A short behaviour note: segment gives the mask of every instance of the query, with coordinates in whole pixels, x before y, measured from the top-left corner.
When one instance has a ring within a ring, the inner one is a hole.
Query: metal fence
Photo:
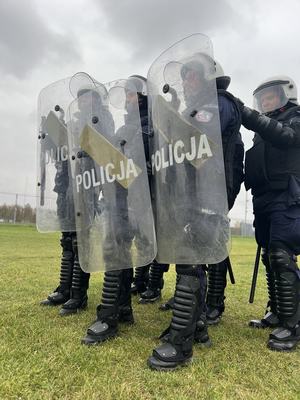
[[[0,192],[0,223],[25,224],[31,223],[35,224],[36,218],[36,195],[20,193]],[[254,230],[251,221],[245,221],[245,219],[231,218],[231,231],[232,235],[243,236],[254,236]]]

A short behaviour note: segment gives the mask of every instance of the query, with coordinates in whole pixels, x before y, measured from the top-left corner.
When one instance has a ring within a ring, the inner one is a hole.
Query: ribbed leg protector
[[[207,308],[207,319],[209,324],[217,324],[220,320],[221,316],[224,311],[225,307],[224,303],[225,297],[224,295],[227,281],[226,282],[227,268],[227,258],[224,261],[217,264],[211,265],[208,266],[208,287],[206,300]]]
[[[87,292],[89,285],[90,274],[83,271],[80,266],[79,262],[78,251],[77,237],[76,233],[73,237],[74,264],[73,271],[72,286],[71,290],[72,298],[76,298],[79,299],[87,295]]]
[[[87,292],[89,284],[90,274],[83,271],[81,268],[79,263],[78,252],[77,237],[75,232],[72,237],[73,250],[74,254],[74,261],[72,282],[70,299],[64,304],[60,312],[60,315],[67,315],[75,313],[79,310],[86,308],[88,299]]]
[[[151,264],[144,266],[135,268],[134,278],[133,283],[133,292],[136,293],[142,293],[146,290],[148,282],[149,276],[149,269]]]
[[[274,272],[271,268],[269,262],[263,261],[264,264],[266,268],[266,276],[268,292],[269,301],[268,302],[267,307],[270,307],[270,311],[274,314],[276,315],[277,311],[276,297],[275,284],[275,276]],[[264,253],[262,256],[262,261],[264,258]]]
[[[118,321],[119,302],[120,300],[123,270],[116,270],[114,271],[109,271],[105,272],[102,293],[102,297],[100,305],[97,308],[97,316],[98,320],[104,321],[109,320],[110,323],[116,326]]]
[[[294,256],[282,249],[274,249],[270,251],[270,263],[275,273],[275,299],[277,307],[277,314],[282,326],[291,329],[300,321],[300,284],[299,271]]]
[[[147,289],[144,293],[141,294],[140,302],[143,303],[151,302],[155,301],[159,299],[161,295],[161,288],[162,290],[164,284],[163,277],[164,272],[168,271],[170,265],[166,264],[158,264],[157,262],[153,262],[150,267],[149,274],[149,279]]]
[[[74,256],[72,245],[72,233],[68,232],[63,232],[60,242],[62,249],[61,263],[60,274],[60,282],[58,287],[46,299],[41,302],[41,305],[59,305],[65,303],[70,297],[70,292],[72,279]]]
[[[280,327],[274,330],[270,335],[268,343],[268,347],[273,350],[286,351],[290,351],[295,349],[300,340],[300,273],[296,261],[295,256],[290,253],[287,248],[273,247],[270,251],[270,264],[275,273],[275,292],[277,309],[277,313],[280,323]]]
[[[61,261],[60,280],[60,284],[57,291],[61,291],[70,290],[72,279],[73,268],[74,258],[74,254],[72,244],[72,233],[67,233],[63,232],[61,240],[62,254]]]
[[[207,302],[207,306],[212,308],[219,307],[222,312],[224,311],[224,301],[225,297],[224,294],[226,286],[226,281],[227,267],[226,260],[218,264],[210,265],[208,267],[208,281]]]
[[[178,284],[176,286],[172,319],[170,327],[170,341],[184,346],[188,342],[188,348],[191,349],[191,344],[189,340],[188,341],[184,340],[194,335],[198,314],[198,301],[196,297],[200,296],[199,289],[199,278],[186,275],[180,275]]]
[[[172,318],[169,330],[169,336],[168,341],[153,351],[153,356],[148,359],[148,364],[151,368],[158,369],[172,369],[189,361],[192,356],[192,349],[197,320],[198,320],[200,311],[201,288],[199,276],[197,273],[197,266],[177,265],[176,269],[179,276],[179,280],[176,286]]]
[[[121,292],[122,278],[123,270],[117,270],[115,271],[109,271],[105,272],[102,293],[102,297],[100,305],[97,308],[97,320],[88,328],[86,336],[82,339],[82,343],[88,345],[94,345],[103,342],[108,339],[116,336],[118,331],[118,321],[120,305]]]
[[[133,269],[126,269],[122,271],[122,278],[120,294],[119,301],[119,313],[118,320],[119,322],[134,323],[133,313],[132,309],[131,300],[131,286],[133,279]]]

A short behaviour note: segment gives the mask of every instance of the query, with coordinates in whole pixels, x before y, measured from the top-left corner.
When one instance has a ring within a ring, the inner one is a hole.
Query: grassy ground
[[[195,345],[193,364],[176,372],[160,373],[148,369],[145,362],[152,350],[158,344],[157,335],[168,325],[170,314],[158,312],[157,305],[139,305],[134,298],[135,325],[131,327],[121,327],[119,337],[99,347],[88,348],[80,344],[80,339],[84,334],[87,327],[94,319],[103,274],[92,275],[88,310],[80,314],[64,318],[60,317],[56,308],[41,308],[38,303],[57,285],[60,250],[58,242],[59,236],[55,234],[41,235],[33,227],[0,225],[0,399],[140,399],[286,399],[300,399],[300,349],[293,353],[283,354],[269,351],[266,347],[267,331],[253,330],[247,327],[248,319],[263,315],[266,299],[266,292],[263,268],[260,268],[255,305],[248,305],[248,299],[255,248],[254,239],[234,238],[232,248],[232,260],[237,282],[235,286],[229,284],[227,290],[226,310],[221,325],[210,329],[213,347],[205,350]],[[166,276],[166,284],[163,295],[165,299],[172,295],[175,277],[173,268]]]

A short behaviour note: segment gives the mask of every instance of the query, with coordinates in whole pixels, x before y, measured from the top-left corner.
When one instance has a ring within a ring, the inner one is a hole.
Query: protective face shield
[[[185,63],[181,69],[181,75],[183,83],[184,93],[186,98],[192,98],[198,96],[203,96],[207,97],[207,95],[210,91],[211,83],[215,81],[216,75],[216,65],[212,57],[207,54],[203,53],[199,53],[194,55],[192,60]]]
[[[297,88],[295,82],[290,78],[286,76],[276,76],[267,79],[260,84],[253,92],[254,100],[254,108],[260,112],[265,114],[273,111],[278,110],[283,107],[289,102],[293,103],[298,106],[297,95]]]

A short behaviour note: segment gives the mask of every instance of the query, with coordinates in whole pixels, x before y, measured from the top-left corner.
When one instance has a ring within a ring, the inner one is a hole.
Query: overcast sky
[[[80,71],[86,71],[102,83],[134,74],[147,75],[147,70],[154,59],[169,46],[192,33],[204,33],[212,38],[215,57],[222,64],[226,74],[233,78],[229,90],[251,107],[253,89],[266,77],[281,74],[290,75],[300,86],[300,53],[298,49],[300,0],[291,0],[284,2],[280,0],[167,0],[97,0],[0,0],[0,74],[0,121],[2,166],[0,170],[0,192],[15,192],[35,195],[36,167],[36,128],[37,98],[40,90],[51,83]],[[231,217],[244,219],[245,214],[245,191],[241,192]],[[250,148],[253,133],[242,131],[246,148]],[[251,201],[248,206],[248,219],[251,220]],[[0,202],[10,197],[0,194]]]

